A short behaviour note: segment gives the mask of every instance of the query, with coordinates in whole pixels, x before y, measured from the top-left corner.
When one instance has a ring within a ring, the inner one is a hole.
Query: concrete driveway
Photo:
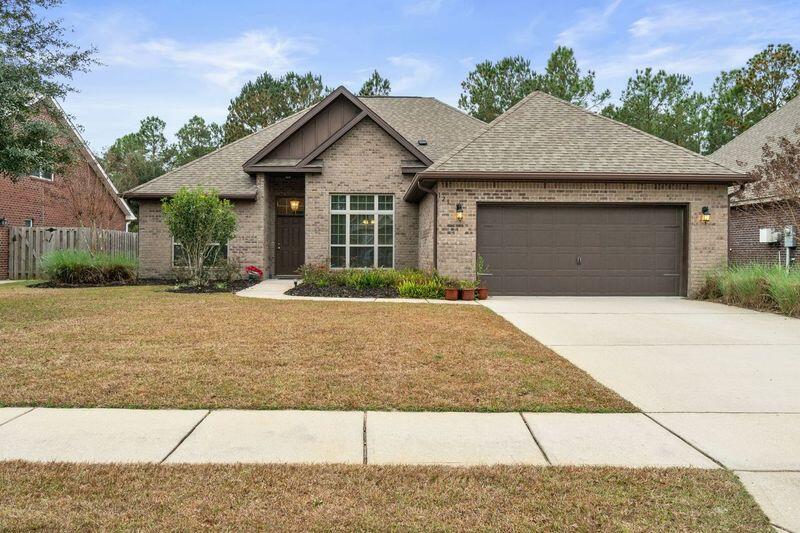
[[[735,470],[777,526],[800,532],[800,320],[710,303],[675,298],[493,297],[484,304],[639,407],[647,415],[725,467]]]

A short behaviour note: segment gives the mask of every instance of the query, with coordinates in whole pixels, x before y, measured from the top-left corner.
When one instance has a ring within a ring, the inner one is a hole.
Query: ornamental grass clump
[[[43,275],[52,282],[68,285],[95,285],[129,283],[135,281],[137,276],[137,260],[123,255],[98,252],[93,253],[82,250],[56,250],[45,255],[42,260],[41,270]]]
[[[800,268],[795,267],[787,269],[779,265],[769,265],[751,264],[725,268],[708,273],[705,282],[697,296],[702,299],[723,301],[723,303],[755,309],[773,310],[789,316],[800,316]]]
[[[308,264],[300,267],[299,272],[303,285],[319,288],[345,287],[354,291],[369,291],[373,289],[395,289],[400,297],[432,299],[444,297],[444,287],[455,282],[435,272],[410,269],[395,270],[386,268],[352,269],[332,269],[324,264]]]

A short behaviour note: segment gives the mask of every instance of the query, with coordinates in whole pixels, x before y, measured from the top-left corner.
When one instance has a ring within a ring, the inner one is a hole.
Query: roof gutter
[[[473,182],[490,181],[570,182],[613,182],[636,183],[672,183],[695,184],[727,184],[744,183],[755,181],[752,177],[745,174],[734,173],[728,174],[675,174],[671,173],[647,174],[596,172],[587,173],[557,172],[520,172],[486,171],[481,172],[469,171],[442,171],[431,170],[422,172],[417,175],[404,196],[405,201],[417,202],[424,196],[420,184],[424,180],[428,182],[453,181]]]
[[[122,197],[127,199],[144,200],[150,199],[159,200],[163,198],[168,198],[173,196],[176,192],[166,193],[152,193],[126,192],[121,195]],[[220,193],[219,197],[224,199],[237,200],[254,200],[258,197],[255,191],[251,193]]]

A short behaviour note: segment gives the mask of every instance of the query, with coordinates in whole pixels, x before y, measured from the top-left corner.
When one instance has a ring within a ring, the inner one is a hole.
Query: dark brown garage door
[[[508,205],[478,205],[477,252],[483,257],[490,275],[485,278],[492,294],[507,295],[679,295],[683,293],[684,208],[679,206],[642,206]]]

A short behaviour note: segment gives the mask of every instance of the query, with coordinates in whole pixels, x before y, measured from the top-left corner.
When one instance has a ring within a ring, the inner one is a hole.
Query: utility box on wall
[[[797,238],[796,231],[794,226],[786,226],[783,233],[784,241],[784,246],[787,248],[794,248],[798,245],[796,244]]]
[[[759,243],[766,243],[768,244],[780,242],[781,233],[779,230],[772,228],[761,228],[759,231]]]

